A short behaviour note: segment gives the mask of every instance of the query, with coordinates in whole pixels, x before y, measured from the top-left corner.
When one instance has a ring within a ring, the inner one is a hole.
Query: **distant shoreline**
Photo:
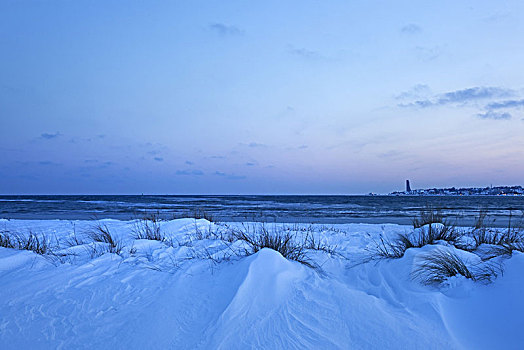
[[[465,196],[524,196],[524,188],[521,186],[500,186],[458,188],[453,187],[449,188],[441,188],[419,189],[411,190],[408,180],[406,186],[406,191],[398,191],[389,193],[390,196],[458,196],[456,197]]]
[[[405,196],[410,197],[408,196],[417,197],[425,196],[442,197],[463,197],[467,196],[486,197],[505,197],[503,196],[512,197],[519,197],[524,196],[524,194],[491,194],[493,195],[487,194],[470,194],[466,195],[460,194],[411,194],[395,193],[391,193],[386,195],[368,194],[368,195],[373,196]]]

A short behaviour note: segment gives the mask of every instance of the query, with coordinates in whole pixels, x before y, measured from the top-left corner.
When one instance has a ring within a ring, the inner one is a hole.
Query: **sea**
[[[387,196],[327,195],[240,195],[236,196],[212,195],[15,195],[2,195],[0,199],[0,219],[30,219],[93,220],[108,219],[131,220],[154,214],[164,219],[199,216],[205,215],[219,221],[272,222],[286,222],[332,224],[346,223],[399,224],[409,224],[425,209],[439,210],[447,221],[457,225],[472,225],[481,211],[487,214],[486,221],[495,226],[504,227],[511,223],[515,225],[520,223],[524,214],[524,197],[514,196]]]

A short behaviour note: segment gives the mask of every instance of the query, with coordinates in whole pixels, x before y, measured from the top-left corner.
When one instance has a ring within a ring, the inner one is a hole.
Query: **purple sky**
[[[263,1],[165,1],[143,2],[115,1],[6,1],[0,2],[0,194],[128,193],[205,194],[335,194],[384,193],[403,188],[405,179],[410,179],[413,187],[474,186],[522,184],[524,176],[524,52],[524,1],[389,1]]]

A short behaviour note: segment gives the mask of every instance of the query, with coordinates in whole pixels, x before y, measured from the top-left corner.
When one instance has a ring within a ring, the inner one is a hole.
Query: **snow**
[[[122,254],[93,253],[94,245],[104,248],[104,243],[89,242],[85,237],[96,223],[92,221],[26,220],[1,220],[0,229],[21,234],[29,232],[48,235],[61,244],[60,256],[41,256],[29,251],[0,248],[0,348],[5,349],[83,349],[142,349],[146,348],[179,349],[239,349],[254,348],[277,349],[465,349],[520,348],[522,341],[523,292],[524,254],[516,252],[504,262],[506,271],[491,284],[476,283],[461,276],[451,277],[439,286],[424,286],[410,277],[420,255],[436,249],[456,249],[443,244],[408,249],[403,258],[388,260],[369,260],[369,249],[381,235],[390,236],[410,231],[408,226],[359,224],[323,226],[293,225],[292,230],[308,229],[323,243],[337,247],[338,255],[314,250],[310,256],[321,268],[321,272],[287,259],[278,252],[265,248],[250,256],[242,257],[227,253],[242,244],[236,241],[230,245],[205,234],[224,227],[202,220],[179,219],[159,223],[170,243],[133,238],[136,221],[101,220],[123,244]],[[65,242],[76,236],[85,241],[68,248]],[[480,259],[474,253],[460,252],[467,259]],[[201,239],[192,239],[198,230]]]
[[[496,280],[494,284],[480,288],[471,285],[471,281],[463,281],[462,285],[456,286],[464,293],[455,297],[443,298],[439,301],[443,316],[452,334],[460,332],[456,336],[462,346],[466,348],[487,349],[503,348],[508,349],[517,349],[522,348],[523,335],[522,330],[524,323],[522,316],[524,309],[524,284],[522,280],[522,274],[524,270],[524,253],[514,252],[513,257],[505,263],[504,276]]]

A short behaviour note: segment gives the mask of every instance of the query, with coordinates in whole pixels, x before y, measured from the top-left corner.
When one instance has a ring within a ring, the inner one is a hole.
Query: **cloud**
[[[147,142],[146,143],[142,143],[138,144],[138,147],[145,152],[144,154],[148,159],[147,155],[153,156],[153,158],[156,157],[161,157],[161,154],[169,150],[170,149],[166,146],[160,143],[154,142],[156,143]]]
[[[289,49],[289,53],[295,56],[301,57],[307,59],[320,59],[325,58],[317,51],[311,50],[304,48],[297,48],[290,46]]]
[[[467,102],[472,100],[485,99],[509,96],[514,92],[510,91],[512,90],[495,87],[475,87],[449,92],[444,94],[438,101],[440,104],[455,103],[460,103]]]
[[[55,133],[42,133],[40,136],[41,138],[46,139],[48,140],[57,138],[58,137],[62,135],[58,132]]]
[[[381,158],[386,159],[397,158],[403,154],[402,152],[395,150],[391,150],[378,154],[378,157]]]
[[[423,29],[419,26],[415,24],[411,23],[411,24],[404,25],[401,29],[401,32],[407,34],[416,34],[421,32],[422,30]]]
[[[487,22],[499,22],[506,21],[511,18],[511,14],[508,12],[504,12],[506,13],[495,13],[486,17],[482,18],[482,21]]]
[[[425,62],[431,61],[439,57],[440,55],[440,48],[438,47],[433,47],[415,46],[415,51],[419,59]]]
[[[524,99],[519,99],[521,100],[509,100],[498,102],[494,102],[487,105],[486,108],[491,109],[513,108],[515,108],[524,107]]]
[[[508,88],[479,86],[447,92],[431,96],[425,99],[419,99],[412,102],[399,104],[400,107],[414,107],[423,108],[444,106],[448,105],[461,106],[478,106],[477,102],[487,100],[486,104],[475,116],[482,119],[501,120],[507,120],[512,119],[512,114],[507,111],[497,112],[497,110],[524,108],[524,99],[510,99],[499,101],[497,99],[505,98],[516,95],[516,91]],[[399,97],[409,96],[409,94],[403,93]]]
[[[228,36],[243,35],[244,31],[236,26],[224,24],[225,23],[213,23],[209,25],[209,28],[217,33],[221,36]]]
[[[489,110],[485,112],[477,114],[477,118],[478,117],[482,119],[505,120],[511,119],[511,114],[506,112],[500,113]]]
[[[417,107],[424,108],[431,107],[437,105],[437,103],[435,103],[429,100],[418,100],[408,104],[401,104],[398,106],[405,107]]]
[[[103,140],[107,138],[107,135],[103,134],[96,134],[98,135],[87,137],[71,137],[68,141],[69,143],[76,144],[87,142],[92,143],[90,142],[95,142]],[[62,136],[62,134],[58,133],[54,134],[50,134],[53,135]]]
[[[470,102],[481,100],[504,97],[510,96],[514,93],[513,90],[496,87],[473,87],[464,89],[452,91],[437,95],[430,99],[418,100],[408,104],[400,104],[401,107],[416,107],[425,108],[435,106],[440,106],[452,104],[466,104]]]
[[[201,176],[205,174],[200,170],[178,170],[177,172],[176,170],[176,175],[187,176]]]
[[[156,161],[161,162],[164,160],[162,157],[154,157],[153,159]]]
[[[227,176],[228,179],[233,180],[241,180],[246,179],[246,176],[242,175],[239,175],[231,174]]]
[[[194,163],[192,161],[186,160],[185,163],[187,165],[193,165]]]
[[[94,168],[93,167],[102,169],[107,168],[113,165],[115,165],[115,163],[111,161],[100,162],[99,160],[91,159],[87,159],[83,161],[85,164],[89,164],[84,167],[86,169]]]
[[[95,140],[101,140],[106,138],[106,135],[104,134],[99,134],[94,137],[91,137],[83,139],[84,141],[91,142]]]
[[[257,164],[253,162],[246,162],[245,165],[248,166],[256,166]]]
[[[516,109],[524,107],[524,99],[517,99],[513,100],[507,100],[488,103],[485,107],[485,111],[476,115],[480,118],[484,119],[503,120],[507,120],[512,118],[512,114],[507,111],[499,112],[496,110],[505,109]]]
[[[431,94],[431,90],[428,85],[424,84],[416,84],[406,91],[404,91],[395,96],[394,97],[394,98],[399,100],[412,99],[419,99],[423,97],[427,96]]]
[[[51,161],[39,161],[38,164],[40,165],[51,166],[55,166],[60,165],[62,164]]]
[[[219,171],[215,171],[214,175],[227,178],[228,179],[235,180],[239,180],[244,179],[247,177],[243,175],[229,174]]]
[[[253,148],[266,148],[267,146],[267,145],[260,143],[252,142],[248,144],[248,147]]]

